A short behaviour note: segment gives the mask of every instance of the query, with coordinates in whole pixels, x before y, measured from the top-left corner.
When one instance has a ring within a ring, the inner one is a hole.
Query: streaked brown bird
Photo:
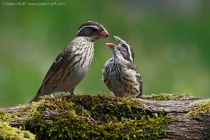
[[[120,38],[121,37],[114,36],[116,40],[120,43],[116,46],[115,44],[111,43],[109,43],[105,44],[110,47],[112,49],[113,53],[113,57],[108,60],[105,64],[104,68],[102,71],[103,78],[104,82],[112,93],[116,96],[121,97],[131,97],[133,98],[141,96],[142,92],[143,85],[143,81],[141,76],[137,68],[134,63],[134,52],[130,45]]]
[[[60,53],[54,61],[47,73],[37,93],[33,99],[29,102],[35,101],[39,101],[41,99],[40,96],[46,95],[57,92],[67,92],[74,93],[75,88],[81,81],[85,76],[89,70],[93,59],[94,51],[94,41],[95,41],[102,38],[108,38],[109,36],[108,32],[106,30],[102,24],[95,22],[91,21],[87,21],[81,25],[77,31],[76,36],[72,42]]]

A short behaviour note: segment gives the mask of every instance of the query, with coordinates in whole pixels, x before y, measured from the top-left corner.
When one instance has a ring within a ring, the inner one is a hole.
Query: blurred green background
[[[143,78],[144,83],[143,94],[162,93],[190,93],[197,97],[209,97],[210,91],[210,76],[209,72],[210,66],[210,6],[210,1],[206,0],[158,0],[114,0],[100,1],[96,0],[88,1],[80,0],[72,2],[70,1],[55,1],[65,5],[60,6],[39,6],[19,5],[24,1],[16,0],[8,1],[4,1],[0,2],[0,97],[0,106],[5,106],[26,103],[35,95],[48,69],[56,57],[73,39],[79,26],[84,22],[89,20],[101,22],[112,36],[108,39],[103,39],[95,42],[95,50],[94,59],[90,70],[85,78],[76,89],[76,94],[97,94],[99,93],[109,95],[110,92],[102,80],[102,69],[106,61],[112,56],[112,51],[104,44],[108,42],[117,43],[113,36],[116,35],[127,41],[133,48],[135,52],[135,63],[139,69]],[[51,3],[56,2],[51,0],[37,0],[36,3]],[[18,4],[12,6],[11,2]]]

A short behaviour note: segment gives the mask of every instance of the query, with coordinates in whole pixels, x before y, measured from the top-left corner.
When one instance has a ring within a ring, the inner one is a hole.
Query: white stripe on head
[[[103,28],[103,29],[106,33],[107,34],[109,35],[108,31],[102,26],[104,25],[99,24],[101,23],[95,22],[96,23]],[[94,22],[92,21],[86,21],[89,22]]]
[[[89,28],[87,27],[93,28],[98,30],[98,27],[93,25],[88,25],[84,26],[77,31],[77,34],[82,30],[85,28]]]
[[[125,42],[122,44],[126,44],[124,45],[128,46],[128,50],[130,59],[133,63],[134,62],[132,56],[131,48],[130,45]]]

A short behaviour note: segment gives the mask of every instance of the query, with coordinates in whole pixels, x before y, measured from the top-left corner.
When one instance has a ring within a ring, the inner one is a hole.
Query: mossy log
[[[156,95],[151,95],[136,99],[97,95],[96,96],[86,95],[62,95],[46,97],[41,101],[36,103],[6,107],[0,108],[0,139],[14,139],[14,136],[19,136],[15,139],[77,139],[159,139],[166,140],[173,139],[181,140],[185,139],[194,140],[206,140],[210,139],[210,100],[208,99],[195,98],[188,94],[160,94]],[[5,126],[12,128],[4,130]]]

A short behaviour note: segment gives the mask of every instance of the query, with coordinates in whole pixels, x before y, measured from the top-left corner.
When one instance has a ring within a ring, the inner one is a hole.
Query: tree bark
[[[151,113],[158,113],[162,112],[169,115],[171,118],[175,118],[177,120],[168,124],[165,137],[161,139],[164,140],[181,140],[185,139],[194,140],[206,140],[210,139],[210,116],[208,113],[204,114],[201,114],[198,118],[188,117],[185,116],[187,113],[193,110],[192,104],[199,101],[206,101],[209,99],[205,99],[189,97],[188,99],[176,100],[162,101],[143,99],[142,98],[138,99],[141,103],[144,103],[147,107],[143,108],[140,106],[135,107],[135,109],[140,110],[144,109],[146,112]],[[21,110],[21,106],[11,106],[13,107],[8,107],[0,108],[0,109],[9,113],[16,113],[20,111]],[[20,126],[20,120],[11,122],[10,123],[11,126]],[[46,115],[46,119],[52,118],[56,114],[52,113],[49,113],[49,111]],[[21,120],[26,120],[25,116],[21,116]]]
[[[178,120],[167,125],[167,132],[165,138],[162,140],[173,139],[181,140],[185,139],[194,140],[199,140],[203,139],[209,140],[210,138],[210,130],[209,132],[210,124],[210,116],[205,119],[200,117],[195,119],[196,118],[189,118],[184,115],[193,109],[193,108],[189,105],[194,103],[195,102],[202,101],[206,101],[206,99],[202,99],[190,98],[192,99],[187,99],[175,101],[160,101],[148,100],[140,99],[140,101],[144,103],[149,106],[150,106],[149,110],[152,112],[158,112],[162,111],[166,113],[171,117],[176,119]]]

